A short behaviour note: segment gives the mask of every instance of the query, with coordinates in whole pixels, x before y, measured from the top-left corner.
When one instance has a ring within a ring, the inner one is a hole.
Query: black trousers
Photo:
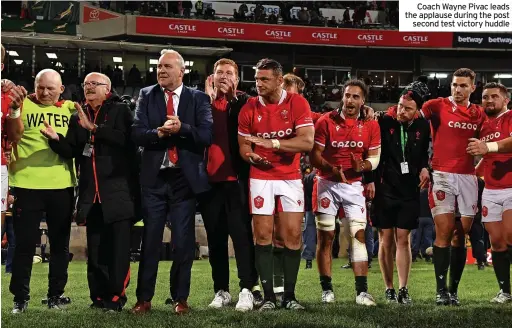
[[[132,224],[131,220],[124,220],[111,223],[105,223],[103,217],[103,212],[100,204],[94,204],[88,215],[86,224],[87,230],[87,249],[88,253],[87,270],[87,276],[90,293],[90,297],[93,302],[103,301],[106,307],[110,307],[115,308],[124,306],[127,300],[125,292],[130,280],[130,237]]]
[[[10,284],[10,291],[14,296],[14,302],[28,301],[30,297],[30,282],[33,259],[36,245],[40,243],[41,238],[40,229],[40,223],[45,211],[50,247],[48,298],[63,295],[68,278],[69,244],[73,202],[73,188],[50,190],[42,190],[15,188],[17,199],[14,205],[14,231],[17,244],[14,252],[12,276]]]
[[[154,295],[164,228],[166,221],[170,218],[172,229],[172,243],[174,250],[174,255],[170,275],[170,294],[174,301],[186,301],[190,293],[191,270],[195,256],[195,226],[196,198],[191,189],[187,180],[180,169],[168,169],[160,171],[156,185],[152,187],[142,186],[142,199],[144,214],[144,229],[141,250],[141,258],[139,267],[137,288],[136,293],[138,301],[151,301]]]
[[[250,215],[244,185],[236,181],[212,183],[212,190],[202,196],[199,203],[202,216],[207,234],[209,251],[209,261],[211,266],[215,292],[220,290],[229,291],[229,269],[228,246],[228,236],[231,236],[235,253],[240,289],[246,288],[251,290],[257,281],[258,277],[255,266],[254,251],[254,245]]]

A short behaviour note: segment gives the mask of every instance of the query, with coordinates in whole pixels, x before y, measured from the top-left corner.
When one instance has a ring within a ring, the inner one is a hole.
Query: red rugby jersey
[[[289,94],[283,90],[282,96],[278,104],[264,104],[262,97],[254,97],[250,98],[241,110],[239,117],[239,122],[238,133],[243,136],[256,136],[262,138],[283,140],[295,138],[297,128],[313,126],[309,104],[305,98],[297,94]],[[300,153],[290,153],[268,149],[258,146],[254,146],[254,152],[262,157],[266,157],[271,164],[270,167],[265,167],[252,165],[250,171],[250,178],[269,180],[284,180],[301,179],[300,164]]]
[[[337,110],[323,116],[318,120],[315,126],[315,143],[325,147],[322,157],[332,165],[338,166],[342,166],[345,176],[349,182],[362,180],[362,173],[355,172],[352,168],[351,161],[351,153],[353,153],[357,159],[365,159],[368,155],[368,151],[381,147],[381,137],[379,123],[375,120],[367,121],[344,118],[343,113],[339,114]],[[319,168],[319,176],[332,181],[337,181],[329,172],[323,172]]]

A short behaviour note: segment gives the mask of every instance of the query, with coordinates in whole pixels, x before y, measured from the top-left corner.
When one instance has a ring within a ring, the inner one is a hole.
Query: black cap
[[[426,84],[423,83],[419,81],[415,81],[405,87],[400,96],[407,95],[413,100],[416,102],[418,108],[421,108],[426,99],[429,94],[429,90]]]

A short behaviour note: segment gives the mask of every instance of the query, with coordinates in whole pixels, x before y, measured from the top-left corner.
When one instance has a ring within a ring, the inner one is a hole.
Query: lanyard
[[[407,143],[408,139],[408,135],[407,132],[404,132],[404,128],[402,124],[401,125],[401,147],[403,155],[403,161],[406,162],[405,154],[405,150]]]
[[[92,119],[90,112],[93,109],[88,106],[86,107],[87,111],[87,114],[89,118],[90,122],[91,120],[93,121],[93,124],[96,124],[96,120],[98,116],[101,109],[101,106],[96,112],[93,110],[94,119],[93,120]],[[94,134],[91,133],[93,132],[88,131],[89,133],[89,142],[92,144],[94,144]]]

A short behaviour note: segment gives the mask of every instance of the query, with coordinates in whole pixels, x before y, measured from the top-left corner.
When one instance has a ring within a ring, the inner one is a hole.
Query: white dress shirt
[[[175,112],[174,116],[178,116],[178,111],[179,103],[182,91],[183,91],[183,84],[180,85],[180,86],[173,91],[172,99],[173,103],[174,111]],[[162,164],[160,168],[161,169],[172,168],[176,168],[179,166],[178,165],[171,162],[168,157],[168,151],[166,150],[164,154],[164,156]],[[166,107],[169,100],[169,95],[165,92],[165,88],[161,88],[161,89],[164,93]]]

